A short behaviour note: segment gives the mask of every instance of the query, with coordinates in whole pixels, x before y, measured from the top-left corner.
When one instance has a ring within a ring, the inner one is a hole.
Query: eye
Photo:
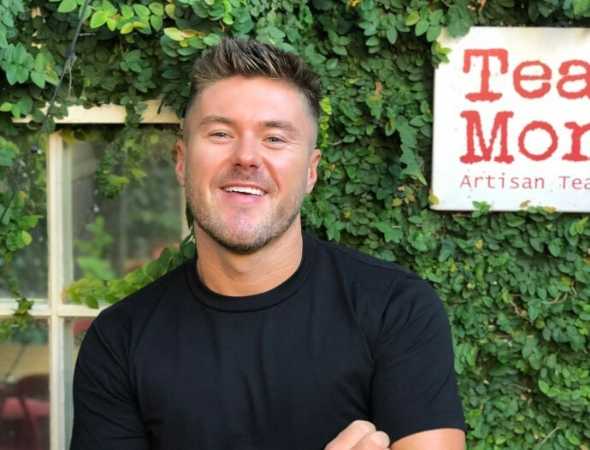
[[[266,137],[266,141],[270,143],[275,145],[278,144],[282,144],[286,142],[287,141],[283,138],[279,136],[273,136],[275,135],[271,136]]]
[[[208,133],[208,137],[213,140],[216,141],[225,141],[231,138],[231,136],[228,132],[220,130],[216,130],[218,131],[213,131]]]

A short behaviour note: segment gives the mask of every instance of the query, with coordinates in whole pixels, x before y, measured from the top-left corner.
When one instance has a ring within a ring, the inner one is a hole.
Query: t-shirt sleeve
[[[458,393],[454,368],[452,342],[448,320],[441,301],[428,283],[415,277],[409,277],[394,284],[388,303],[382,315],[382,324],[375,348],[375,370],[372,393],[373,418],[378,429],[385,431],[393,441],[414,433],[440,428],[454,428],[465,429],[462,407]]]
[[[128,373],[128,362],[124,355],[124,347],[114,338],[107,339],[98,326],[100,315],[88,330],[81,346],[76,365],[73,390],[74,404],[74,422],[70,450],[145,450],[149,448]]]

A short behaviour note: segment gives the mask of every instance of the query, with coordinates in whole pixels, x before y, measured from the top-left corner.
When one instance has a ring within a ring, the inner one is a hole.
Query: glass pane
[[[146,262],[157,257],[165,247],[177,246],[181,239],[182,220],[183,216],[180,190],[175,177],[171,154],[176,134],[170,131],[152,129],[150,137],[134,144],[141,146],[143,160],[138,169],[145,174],[140,180],[133,180],[114,198],[107,198],[103,186],[97,178],[96,173],[107,146],[107,139],[95,139],[91,141],[74,140],[66,146],[66,154],[71,153],[71,189],[72,206],[71,217],[73,241],[71,251],[73,255],[73,278],[90,277],[106,280],[119,277],[139,267]],[[113,180],[118,181],[115,174]]]
[[[0,450],[44,450],[49,448],[49,364],[47,323],[43,321],[34,321],[27,329],[18,332],[9,340],[0,343]]]
[[[73,381],[73,375],[76,361],[80,346],[85,335],[92,322],[93,318],[72,318],[66,320],[66,331],[65,335],[66,349],[64,349],[64,356],[66,359],[64,366],[66,371],[65,378],[65,415],[66,437],[66,443],[70,441],[73,422],[73,399],[72,395]]]
[[[47,260],[46,185],[46,168],[45,151],[31,152],[35,137],[24,130],[18,137],[0,138],[0,143],[6,153],[12,155],[0,165],[0,232],[6,240],[5,247],[15,252],[10,252],[7,257],[0,258],[0,302],[9,301],[19,295],[23,295],[28,298],[46,301],[47,293]],[[22,231],[16,233],[17,228]]]

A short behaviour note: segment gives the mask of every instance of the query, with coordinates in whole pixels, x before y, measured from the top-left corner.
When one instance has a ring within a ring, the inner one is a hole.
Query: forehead
[[[239,76],[235,76],[215,82],[204,88],[194,101],[185,120],[185,126],[196,126],[204,117],[211,116],[226,117],[236,123],[246,125],[274,121],[289,122],[304,133],[315,133],[315,123],[311,109],[304,95],[297,87],[286,81],[260,77],[247,78]]]

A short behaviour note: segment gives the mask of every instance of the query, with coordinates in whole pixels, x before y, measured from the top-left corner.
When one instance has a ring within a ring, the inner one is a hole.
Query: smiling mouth
[[[265,195],[265,191],[261,189],[253,187],[239,186],[230,186],[222,188],[225,192],[236,193],[247,195],[257,196],[261,197],[261,196]]]

